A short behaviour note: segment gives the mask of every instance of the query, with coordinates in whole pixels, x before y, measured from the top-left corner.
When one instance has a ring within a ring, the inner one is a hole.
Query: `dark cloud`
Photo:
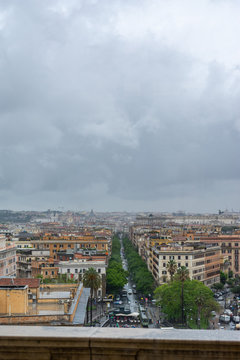
[[[233,2],[204,0],[195,10],[191,1],[185,1],[183,6],[179,7],[179,1],[127,1],[76,1],[72,0],[24,1],[0,2],[0,199],[2,208],[56,208],[62,206],[73,209],[124,210],[178,210],[213,211],[221,207],[237,208],[239,202],[240,168],[238,164],[240,124],[239,52],[237,48],[236,14],[240,7]],[[229,25],[225,33],[221,28],[221,23]],[[210,19],[213,12],[215,21],[213,26]]]

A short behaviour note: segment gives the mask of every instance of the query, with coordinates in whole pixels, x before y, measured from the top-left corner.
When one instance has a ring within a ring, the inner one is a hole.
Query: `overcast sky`
[[[182,210],[200,212],[216,212],[220,209],[240,210],[240,1],[228,0],[53,0],[0,0],[0,209],[61,209],[109,211],[113,210],[144,211],[171,211]]]

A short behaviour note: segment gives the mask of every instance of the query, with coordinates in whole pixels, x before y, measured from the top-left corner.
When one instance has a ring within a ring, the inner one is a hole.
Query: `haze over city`
[[[177,211],[216,212],[220,209],[239,210],[240,169],[239,165],[240,135],[240,56],[238,35],[240,28],[239,17],[240,3],[229,0],[214,1],[210,0],[196,1],[110,0],[92,1],[62,0],[38,1],[0,1],[0,209],[63,209],[107,211],[121,210],[136,211]]]

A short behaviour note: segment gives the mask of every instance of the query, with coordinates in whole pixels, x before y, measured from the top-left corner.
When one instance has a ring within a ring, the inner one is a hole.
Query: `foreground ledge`
[[[126,359],[143,360],[161,359],[161,360],[214,359],[240,359],[240,332],[223,330],[179,330],[143,329],[93,328],[73,327],[27,326],[0,326],[0,359],[9,360],[17,359],[22,360],[75,360],[79,359],[84,360],[98,360],[102,359],[115,360],[122,360]]]

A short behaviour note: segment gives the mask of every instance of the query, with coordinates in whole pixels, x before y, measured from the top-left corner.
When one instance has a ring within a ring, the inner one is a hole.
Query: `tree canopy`
[[[125,253],[128,263],[128,268],[130,273],[133,280],[136,285],[136,290],[143,295],[149,296],[148,295],[148,294],[152,294],[154,286],[154,281],[153,277],[151,273],[148,269],[146,264],[143,260],[139,255],[137,251],[127,237],[126,236],[123,240],[124,249]]]
[[[187,325],[193,328],[199,327],[204,328],[208,327],[208,323],[211,316],[211,311],[218,310],[219,306],[217,302],[214,300],[212,291],[209,288],[199,281],[186,279],[184,282],[183,292],[184,290],[184,308],[185,318]],[[182,303],[181,299],[182,287],[182,281],[176,277],[172,283],[162,285],[156,289],[154,293],[159,305],[161,306],[162,312],[166,314],[169,321],[176,323],[180,323],[182,319],[182,311],[181,307]]]
[[[173,277],[177,269],[177,263],[173,260],[169,260],[169,262],[167,264],[167,271],[169,272],[171,279],[172,282],[173,278]]]
[[[96,291],[101,285],[101,279],[99,275],[94,268],[90,268],[84,273],[83,278],[83,283],[84,287],[89,287],[91,291],[91,298],[92,296],[94,291]]]
[[[110,259],[106,274],[107,292],[110,293],[117,294],[123,287],[127,282],[127,280],[128,272],[124,270],[122,266],[122,262],[120,252],[121,246],[119,238],[116,234],[113,238],[112,243],[112,250],[111,259]]]

